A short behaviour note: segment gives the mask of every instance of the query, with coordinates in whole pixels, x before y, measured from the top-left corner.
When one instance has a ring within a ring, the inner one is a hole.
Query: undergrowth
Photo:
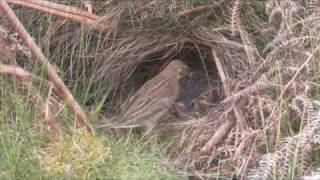
[[[150,147],[152,140],[144,137],[134,135],[118,139],[111,135],[106,136],[99,133],[93,135],[82,129],[76,129],[72,127],[66,126],[61,131],[59,137],[54,138],[47,125],[46,121],[38,115],[25,97],[12,90],[14,87],[10,79],[2,79],[0,84],[5,84],[1,90],[0,127],[0,180],[20,180],[61,179],[80,179],[133,180],[142,180],[157,179],[161,180],[172,179],[179,179],[183,178],[184,174],[169,167],[166,159],[162,154],[161,149],[151,149]]]
[[[26,83],[23,96],[15,79],[3,78],[0,82],[1,104],[0,115],[0,179],[100,179],[121,180],[158,179],[162,180],[180,179],[195,176],[211,179],[225,178],[252,179],[293,179],[297,176],[302,177],[317,172],[316,168],[320,166],[319,151],[320,108],[319,101],[319,18],[319,1],[269,0],[250,1],[246,0],[192,0],[174,1],[166,0],[150,1],[146,0],[122,1],[114,0],[104,1],[94,0],[93,6],[96,13],[114,27],[109,32],[92,31],[75,23],[68,22],[47,14],[35,13],[20,8],[15,11],[48,58],[77,99],[87,110],[95,127],[117,121],[117,115],[121,114],[121,105],[145,83],[162,70],[164,66],[173,60],[179,59],[193,70],[205,74],[208,86],[216,90],[216,101],[208,103],[208,113],[202,116],[196,115],[170,122],[150,136],[139,129],[120,130],[111,128],[98,129],[95,135],[88,134],[77,126],[72,115],[54,93],[50,93],[50,88],[37,84],[35,89],[31,89]],[[40,99],[54,104],[57,118],[62,125],[57,137],[53,138],[46,121],[41,117],[31,102],[37,99],[33,95],[36,90],[44,99]],[[41,77],[46,73],[33,62],[33,58],[20,52],[14,57],[20,66]],[[66,0],[62,3],[81,6],[81,2],[74,0]],[[223,81],[217,63],[218,59],[227,78]],[[196,7],[207,7],[198,12],[188,12]],[[193,172],[192,176],[183,171]]]

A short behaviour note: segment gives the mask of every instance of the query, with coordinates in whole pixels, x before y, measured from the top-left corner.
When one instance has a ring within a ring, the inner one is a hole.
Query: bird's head
[[[180,60],[175,60],[171,61],[168,65],[166,69],[167,69],[172,72],[178,72],[180,78],[181,77],[186,76],[189,72],[189,68],[185,63]]]

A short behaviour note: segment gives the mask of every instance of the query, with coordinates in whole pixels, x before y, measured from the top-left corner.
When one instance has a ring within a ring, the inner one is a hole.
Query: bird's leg
[[[208,106],[212,105],[213,97],[214,97],[213,88],[210,88],[205,91],[206,92],[201,93],[200,98],[201,98],[199,102],[204,105],[207,106]]]
[[[173,107],[173,111],[180,117],[182,117],[184,114],[186,110],[186,108],[184,104],[179,102],[175,102],[177,103],[174,103]]]
[[[196,117],[200,117],[201,115],[201,106],[198,99],[194,99],[196,100],[192,100],[191,104],[192,102],[192,111],[193,113]]]
[[[200,116],[208,110],[208,107],[212,106],[213,92],[212,88],[209,89],[202,93],[200,95],[197,99],[193,100],[192,103],[193,110],[196,116],[200,117]]]

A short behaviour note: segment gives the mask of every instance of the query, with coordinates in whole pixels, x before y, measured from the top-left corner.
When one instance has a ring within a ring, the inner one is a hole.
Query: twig
[[[102,19],[101,17],[91,13],[74,7],[55,3],[42,0],[6,0],[9,3],[21,6],[30,8],[44,12],[59,16],[60,17],[71,20],[77,22],[82,23],[86,26],[105,31],[106,30],[110,29],[111,27],[108,23],[104,22],[98,22]]]
[[[33,78],[36,79],[40,79],[39,77],[35,76],[32,74],[28,72],[22,68],[18,66],[12,65],[0,65],[0,74],[2,74],[13,75],[23,79],[27,79],[29,80]]]
[[[44,55],[41,50],[36,44],[17,17],[16,16],[5,0],[0,0],[0,8],[4,13],[7,17],[9,21],[14,27],[23,40],[27,45],[30,49],[35,59],[42,67],[42,68],[46,70],[48,78],[52,82],[54,86],[61,95],[63,99],[66,104],[87,127],[91,132],[95,132],[94,131],[86,114],[82,109],[69,90],[62,80],[60,78],[54,68],[49,62]]]
[[[72,6],[61,4],[56,3],[48,1],[42,0],[5,0],[9,3],[10,3],[22,6],[33,8],[33,6],[45,7],[56,10],[60,11],[64,11],[65,13],[79,15],[86,17],[93,20],[96,20],[100,17],[88,12],[89,11],[82,10],[78,8]]]
[[[49,90],[48,97],[45,101],[45,103],[41,103],[40,110],[40,111],[45,118],[47,119],[49,126],[51,126],[53,130],[53,131],[57,137],[58,133],[59,129],[60,129],[59,124],[52,112],[50,111],[49,102],[51,97],[53,86],[51,85]]]
[[[49,106],[47,102],[43,102],[43,101],[40,95],[36,92],[35,91],[35,95],[40,102],[39,101],[40,105],[36,107],[38,107],[38,110],[45,119],[47,120],[48,124],[52,129],[54,136],[58,137],[58,131],[59,133],[60,126],[57,120],[49,108]],[[32,103],[36,104],[35,102]]]
[[[222,124],[211,138],[202,149],[201,151],[204,152],[211,152],[213,148],[214,149],[215,149],[214,147],[223,139],[230,130],[234,123],[234,121],[228,120],[223,124]]]
[[[212,53],[214,60],[215,63],[218,70],[219,75],[222,83],[223,85],[225,95],[228,96],[230,95],[230,92],[229,87],[227,83],[227,79],[229,78],[224,71],[224,69],[221,61],[215,49],[212,49]]]
[[[39,101],[40,105],[38,107],[36,104],[38,103],[33,100],[34,101],[32,101],[35,105],[40,113],[47,121],[53,132],[53,135],[56,136],[58,135],[59,127],[58,121],[56,119],[53,115],[49,108],[48,107],[46,102],[45,104],[42,100],[41,96],[36,92],[33,92],[35,93],[32,93],[40,102]],[[3,74],[16,76],[22,79],[26,79],[30,80],[31,78],[35,78],[34,75],[26,71],[22,68],[14,65],[0,65],[0,74]],[[19,91],[22,91],[20,88]]]

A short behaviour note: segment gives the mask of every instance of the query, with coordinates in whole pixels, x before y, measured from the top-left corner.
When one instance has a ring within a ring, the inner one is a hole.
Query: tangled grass
[[[61,128],[58,135],[52,134],[47,121],[37,110],[29,96],[20,93],[18,89],[17,82],[13,82],[14,78],[5,77],[1,77],[1,85],[0,134],[0,179],[7,180],[14,180],[25,179],[29,180],[52,179],[124,179],[142,180],[155,179],[182,179],[187,175],[183,172],[172,168],[160,149],[150,149],[153,139],[134,135],[130,135],[119,138],[111,134],[107,136],[99,131],[94,135],[89,133],[83,129],[74,128],[72,122],[73,116],[64,109],[65,115],[54,114],[61,122]],[[37,87],[37,93],[41,89]],[[35,92],[30,91],[31,94]]]
[[[111,158],[110,148],[107,148],[104,144],[104,140],[97,137],[83,129],[73,130],[72,135],[61,139],[54,143],[49,145],[46,149],[36,152],[38,158],[40,163],[48,173],[48,175],[52,177],[59,176],[66,174],[76,179],[83,179],[88,172],[90,172],[90,168],[95,167],[101,166],[106,160]]]
[[[247,0],[221,1],[209,0],[195,1],[191,0],[175,1],[160,0],[156,1],[120,1],[112,0],[103,2],[96,0],[93,4],[94,10],[103,17],[102,21],[110,23],[113,28],[107,32],[96,32],[48,15],[42,17],[38,14],[19,9],[16,11],[49,58],[60,69],[65,81],[82,103],[90,109],[95,123],[101,124],[101,116],[112,116],[115,124],[121,104],[146,82],[156,76],[168,62],[178,58],[183,61],[194,71],[199,71],[206,75],[208,86],[216,88],[219,92],[214,103],[210,105],[208,113],[199,117],[191,116],[178,123],[168,122],[169,129],[156,132],[157,142],[165,147],[167,155],[177,168],[182,168],[192,172],[210,173],[207,178],[225,177],[243,179],[282,179],[308,176],[312,171],[312,165],[318,166],[317,154],[318,150],[318,124],[319,112],[317,99],[319,99],[319,2],[315,0],[305,1],[281,0],[265,0],[251,1]],[[116,129],[106,128],[107,134],[122,136]],[[79,5],[78,1],[63,1],[73,5]],[[21,59],[17,55],[17,61],[28,58],[25,54]],[[33,69],[30,64],[25,64],[26,68]],[[109,123],[109,118],[104,118]]]

